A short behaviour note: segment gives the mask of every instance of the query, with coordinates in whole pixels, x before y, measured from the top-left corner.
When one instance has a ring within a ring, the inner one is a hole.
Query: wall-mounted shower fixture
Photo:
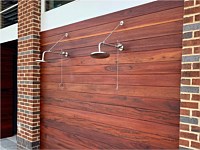
[[[111,55],[109,53],[101,51],[101,46],[103,45],[107,46],[114,47],[118,50],[121,51],[123,51],[123,47],[124,48],[122,44],[117,42],[116,44],[112,44],[106,43],[106,41],[113,33],[118,27],[123,25],[124,23],[124,21],[120,21],[120,23],[112,30],[114,31],[111,31],[109,35],[102,41],[104,42],[100,42],[98,45],[98,51],[94,52],[93,52],[89,55],[93,58],[102,59],[107,58]]]
[[[106,43],[106,41],[113,33],[118,27],[123,25],[124,23],[124,21],[120,21],[120,22],[110,33],[103,41],[104,42],[100,42],[98,45],[98,51],[94,52],[93,52],[89,55],[93,58],[102,59],[107,58],[111,55],[109,53],[101,51],[101,46],[103,45],[113,47],[115,47],[117,51],[116,54],[116,90],[118,90],[119,86],[119,52],[124,50],[124,46],[121,43],[117,42],[116,44],[112,44]]]
[[[63,56],[68,57],[69,56],[68,52],[62,52],[64,51],[60,52],[56,52],[51,50],[62,40],[66,37],[68,37],[68,33],[65,33],[64,36],[61,37],[50,49],[43,52],[42,55],[42,59],[40,60],[36,60],[36,62],[46,62],[45,59],[45,53],[51,53],[63,55]]]

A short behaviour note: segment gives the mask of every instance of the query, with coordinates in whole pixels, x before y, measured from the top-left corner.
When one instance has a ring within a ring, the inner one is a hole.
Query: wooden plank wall
[[[136,149],[149,149],[160,148],[171,149],[178,148],[179,122],[179,93],[181,61],[182,24],[183,2],[176,1],[172,2],[158,1],[133,8],[77,23],[41,33],[41,47],[42,51],[47,50],[62,36],[68,31],[69,37],[60,42],[54,49],[58,51],[63,50],[69,52],[70,58],[63,59],[63,79],[65,83],[64,89],[59,88],[61,67],[61,56],[54,54],[48,54],[44,57],[49,61],[41,64],[41,148],[48,149]],[[113,43],[118,40],[124,44],[125,51],[121,52],[119,58],[119,90],[115,90],[116,84],[116,50],[109,47],[102,48],[111,54],[109,58],[101,60],[94,59],[89,56],[91,52],[97,51],[97,46],[106,36],[120,21],[124,19],[125,25],[117,30],[110,38],[108,42]]]
[[[15,134],[16,133],[15,126],[17,124],[12,121],[16,120],[16,105],[17,101],[16,96],[17,90],[16,92],[17,78],[17,72],[16,74],[17,68],[17,44],[14,40],[14,42],[9,42],[5,44],[1,44],[1,98],[0,102],[1,108],[1,132],[0,137],[3,138],[11,136]]]

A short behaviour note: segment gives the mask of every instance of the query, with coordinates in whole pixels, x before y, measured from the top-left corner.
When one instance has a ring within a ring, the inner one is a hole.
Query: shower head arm
[[[98,46],[99,52],[101,52],[101,45],[106,45],[107,46],[114,47],[121,51],[123,50],[123,45],[121,43],[117,43],[116,45],[103,42],[100,42]]]
[[[50,53],[62,55],[66,57],[69,55],[68,52],[63,52],[65,51],[59,52],[54,52],[56,51]]]
[[[117,48],[117,43],[116,45],[107,43],[103,43],[103,45],[104,45]]]

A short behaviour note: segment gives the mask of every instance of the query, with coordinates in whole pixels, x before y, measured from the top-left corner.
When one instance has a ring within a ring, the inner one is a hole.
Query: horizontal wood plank
[[[141,108],[131,107],[118,106],[101,104],[95,103],[85,102],[69,100],[63,99],[65,100],[55,99],[51,99],[47,98],[49,99],[40,99],[43,101],[43,105],[50,104],[50,105],[54,105],[65,108],[70,108],[74,110],[74,111],[79,110],[91,112],[94,112],[100,114],[107,114],[109,115],[121,117],[133,119],[140,120],[148,121],[161,124],[165,124],[177,126],[179,123],[179,115],[170,113],[168,112],[162,112],[149,110],[145,110]]]
[[[84,85],[82,84],[66,83],[62,86],[64,86],[64,90],[68,91],[77,92],[95,93],[102,94],[113,94],[131,96],[141,96],[155,98],[176,99],[180,97],[179,94],[180,88],[178,87],[157,87],[149,86],[151,87],[145,86],[127,86],[119,85],[119,89],[117,91],[116,89],[116,85],[103,85],[85,84]],[[57,84],[49,82],[50,83],[42,84],[41,87],[43,89],[50,90],[54,90],[56,91],[61,90],[63,89],[59,87],[59,84]]]
[[[123,128],[127,129],[138,132],[137,131],[148,134],[148,136],[153,137],[161,136],[162,138],[170,140],[170,139],[177,140],[179,135],[175,135],[178,133],[178,129],[174,126],[172,126],[161,124],[150,122],[140,120],[124,118],[122,117],[113,116],[105,114],[101,114],[85,111],[78,110],[74,111],[73,109],[57,107],[58,106],[52,107],[52,105],[46,105],[48,104],[41,106],[48,109],[48,111],[44,111],[42,114],[42,121],[46,118],[56,122],[54,123],[60,123],[66,124],[70,129],[70,126],[78,126],[83,128],[87,128],[94,129],[98,130],[99,128],[94,125],[93,127],[92,124],[97,124],[113,126],[121,128]],[[105,130],[101,130],[101,132],[110,134]],[[62,112],[63,115],[58,115]],[[128,122],[129,126],[126,126]],[[53,113],[54,115],[51,114]],[[142,137],[137,137],[140,138]]]
[[[171,61],[167,62],[157,62],[147,63],[127,64],[119,64],[118,68],[119,70],[119,75],[136,75],[141,74],[145,75],[152,74],[169,74],[169,73],[173,74],[180,73],[181,67],[180,61]],[[76,75],[76,74],[87,75],[85,74],[94,75],[106,74],[109,75],[116,75],[116,68],[117,70],[116,64],[110,65],[95,65],[95,66],[91,64],[92,65],[86,66],[75,66],[63,67],[63,74]],[[42,75],[43,74],[47,74],[45,75],[52,74],[60,74],[61,67],[50,67],[48,68],[46,67],[41,70]]]
[[[180,74],[164,74],[160,75],[120,75],[119,80],[119,84],[122,85],[139,85],[156,86],[175,87],[180,81]],[[63,75],[63,79],[62,81],[65,83],[72,83],[89,84],[93,84],[100,85],[103,83],[109,85],[116,85],[117,80],[117,76],[115,75],[94,75],[96,76],[90,75]],[[43,78],[43,83],[48,82],[57,83],[57,84],[61,82],[61,76],[60,78],[59,74],[54,74],[56,75],[48,75],[48,77],[45,76],[47,75],[41,75],[42,80]]]

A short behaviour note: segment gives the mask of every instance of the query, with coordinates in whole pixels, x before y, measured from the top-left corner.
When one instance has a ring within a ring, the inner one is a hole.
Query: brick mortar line
[[[199,79],[200,77],[181,77],[181,79]],[[200,70],[184,70],[182,71],[181,72],[181,73],[190,71],[193,72],[198,72]]]
[[[184,70],[180,71],[183,73],[184,72],[199,72],[200,70],[200,69],[192,69],[188,70]],[[193,79],[197,79],[195,78],[199,79],[199,77],[188,77],[188,78]],[[181,79],[183,78],[187,78],[186,77],[182,77]]]
[[[190,85],[194,85],[192,84],[193,80],[191,79],[190,79]]]
[[[27,139],[24,139],[25,138],[18,135],[17,136],[19,137],[25,140],[31,142],[29,143],[37,142],[39,140],[35,141],[31,141]],[[26,135],[25,135],[26,136],[32,138],[34,138]],[[21,144],[21,143],[20,142],[20,144]],[[23,145],[23,147],[24,147],[24,146]]]
[[[194,118],[199,120],[199,117],[193,116],[183,115],[180,114],[180,116],[185,117]],[[193,124],[191,125],[195,125],[197,124]],[[182,123],[181,120],[180,122]],[[186,123],[189,124],[191,123]],[[189,114],[191,115],[191,113]],[[197,110],[198,110],[198,109],[197,108]]]
[[[182,49],[187,48],[200,47],[200,44],[196,45],[188,46],[183,46]]]
[[[182,87],[187,87],[185,86],[190,87],[199,87],[200,89],[199,85],[193,85],[181,84]],[[186,91],[186,93],[187,93],[187,92]]]
[[[195,53],[193,54],[183,54],[182,57],[185,56],[199,56],[200,54],[200,53]]]
[[[193,111],[200,110],[198,108],[194,109],[196,108],[192,108],[180,107],[182,109],[187,110],[191,111],[189,110]],[[182,115],[181,113],[180,116]]]
[[[198,104],[199,100],[195,100],[185,99],[180,99],[181,103],[182,101],[193,102],[197,102]],[[190,108],[183,108],[186,109],[192,109]]]
[[[183,54],[182,57],[183,60],[183,57],[194,57],[192,56],[196,57],[194,56],[200,56],[200,54],[196,53],[194,54]],[[189,62],[182,61],[181,64],[188,63],[194,63],[199,62],[200,63],[199,61],[187,61]],[[200,60],[200,59],[199,58],[199,60]]]
[[[190,87],[199,87],[200,89],[200,86],[195,84],[195,85],[182,84],[181,83],[181,88],[182,86],[187,87],[185,86]],[[187,92],[186,91],[186,93],[187,93]]]
[[[189,70],[186,69],[185,70],[181,70],[181,73],[186,72],[199,72],[200,70],[200,69],[189,69],[191,70],[187,69]],[[189,79],[200,78],[198,77],[180,77],[183,78],[191,78]]]
[[[189,139],[180,137],[180,139],[190,141],[197,142],[198,140]],[[189,131],[188,130],[188,132],[189,132]]]
[[[179,107],[185,110],[191,110],[191,108]],[[197,100],[197,102],[198,102],[198,101]]]
[[[198,117],[189,116],[191,115],[191,111],[190,110],[190,115],[180,115],[180,117],[186,117],[192,119],[197,119],[199,121]],[[192,124],[189,122],[180,121],[180,123],[186,123],[188,125],[194,125],[198,126],[198,124]]]
[[[27,108],[32,108],[30,109],[34,108],[32,109],[37,108],[42,108],[38,106],[34,107],[24,105],[20,105]],[[24,110],[28,111],[33,112],[32,110],[27,110],[24,108],[19,108],[19,110]],[[36,115],[38,114],[33,114]]]
[[[196,40],[200,38],[198,37],[194,37],[190,38],[186,38],[182,40],[185,42],[186,41]],[[185,33],[187,33],[186,31]]]
[[[199,15],[200,13],[196,12],[198,13],[190,14],[189,14],[186,15],[185,13],[183,19],[189,17]],[[186,23],[183,25],[187,24],[189,23]],[[197,21],[195,22],[200,22],[198,21]]]
[[[24,108],[19,108],[19,110],[24,110],[29,112],[33,112],[37,110],[28,110]],[[33,108],[38,108],[39,110],[36,111],[40,111],[40,109],[41,107],[38,106]],[[26,106],[28,108],[32,108],[34,107],[30,107]],[[39,115],[37,114],[32,114],[35,115]]]
[[[20,123],[23,123],[23,121],[26,121],[26,125],[28,123],[40,123],[40,121],[28,121],[23,119],[19,119],[18,117]],[[33,127],[36,125],[29,125],[27,126]],[[27,129],[28,130],[32,131],[33,130]],[[23,127],[22,126],[22,128],[23,128]],[[25,129],[26,129],[26,128],[25,127]]]
[[[198,48],[200,45],[194,45],[190,46],[183,46],[182,49],[191,48],[196,48],[194,47]]]
[[[191,102],[191,100],[187,100],[181,99],[181,102],[186,102],[184,101]],[[200,103],[200,102],[197,101],[197,103]],[[192,100],[192,102],[193,102],[193,101]]]
[[[181,77],[181,79],[200,79],[200,77]],[[192,71],[190,70],[186,70],[182,72],[188,71]]]
[[[188,94],[187,92],[181,92],[181,94]],[[191,93],[195,95],[199,95],[199,93],[197,94],[196,93]],[[190,93],[189,93],[190,94]]]
[[[19,84],[17,85],[28,85],[26,86],[31,85],[41,85],[38,83],[26,84],[17,83]],[[33,89],[34,89],[34,88],[33,87]]]

